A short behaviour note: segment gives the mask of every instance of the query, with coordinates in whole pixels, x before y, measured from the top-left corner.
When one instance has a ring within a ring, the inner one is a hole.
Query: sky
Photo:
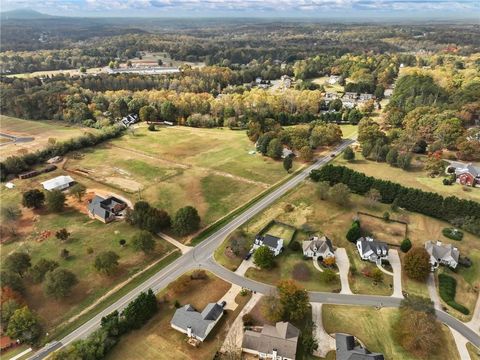
[[[433,20],[451,18],[472,18],[480,23],[480,0],[322,0],[0,0],[1,12],[16,9],[31,9],[52,15],[97,17],[120,16],[129,17],[133,16],[146,17],[275,17],[284,18],[293,17],[316,18],[400,18],[407,19],[424,18]]]

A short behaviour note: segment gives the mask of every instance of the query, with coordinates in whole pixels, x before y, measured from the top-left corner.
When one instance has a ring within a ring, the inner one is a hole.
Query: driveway
[[[435,283],[435,276],[434,272],[431,272],[427,280],[427,286],[430,298],[433,301],[435,309],[439,309],[440,310],[442,309],[440,299],[438,294],[437,291]]]
[[[325,330],[323,326],[322,317],[322,303],[311,302],[312,312],[312,319],[316,326],[315,329],[315,337],[318,342],[318,349],[314,353],[314,355],[323,358],[325,358],[328,352],[336,349],[335,339],[328,334]]]
[[[242,262],[235,272],[235,273],[239,275],[244,276],[246,271],[248,270],[248,268],[256,266],[253,263],[253,255],[252,255],[249,260],[243,260]]]
[[[402,270],[400,258],[397,250],[390,249],[388,258],[393,270],[393,274],[389,273],[393,276],[393,282],[394,290],[392,296],[396,297],[403,298],[402,287]]]
[[[474,313],[472,319],[467,323],[466,324],[473,330],[479,332],[480,326],[480,293],[477,298],[476,307],[475,305]]]
[[[449,328],[452,333],[461,360],[471,360],[468,350],[466,346],[469,341],[457,331],[450,327]]]
[[[237,307],[238,305],[235,301],[236,296],[238,295],[242,288],[238,285],[234,284],[232,284],[231,288],[224,295],[221,299],[216,302],[218,303],[222,303],[220,302],[225,301],[226,303],[225,309],[234,311]]]
[[[353,294],[349,286],[348,276],[349,272],[350,264],[345,248],[337,248],[335,251],[336,264],[337,264],[339,271],[341,283],[341,294]]]
[[[258,302],[263,295],[259,293],[255,293],[247,303],[234,321],[230,327],[224,342],[221,348],[220,352],[227,352],[238,349],[241,347],[243,336],[243,321],[242,319],[243,315],[251,311]]]

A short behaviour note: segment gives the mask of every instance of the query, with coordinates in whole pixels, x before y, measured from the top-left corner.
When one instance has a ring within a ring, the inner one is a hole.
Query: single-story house
[[[383,259],[384,260],[388,260],[388,254],[389,248],[387,244],[383,242],[377,241],[372,238],[368,237],[362,237],[357,240],[356,244],[359,254],[362,259],[377,263],[381,263]]]
[[[330,75],[329,80],[328,78],[328,83],[331,85],[333,85],[337,83],[340,79],[340,76],[336,75]]]
[[[373,353],[369,351],[365,348],[361,346],[356,344],[355,337],[351,335],[340,333],[335,333],[336,349],[336,360],[384,360],[383,354],[379,353]]]
[[[374,95],[373,94],[365,93],[361,93],[359,96],[359,100],[362,101],[366,101],[370,100],[374,98]]]
[[[50,191],[58,190],[62,190],[66,189],[75,183],[74,179],[71,177],[67,175],[68,176],[59,176],[41,183],[43,186],[45,190]]]
[[[460,184],[463,185],[475,187],[480,187],[480,168],[474,166],[470,163],[465,165],[464,167],[455,168],[456,181]]]
[[[320,238],[314,236],[307,241],[303,241],[302,248],[303,246],[303,253],[305,257],[312,258],[317,258],[323,260],[331,257],[335,257],[334,252],[333,246],[331,240],[324,236]]]
[[[136,123],[139,119],[137,114],[130,114],[125,117],[121,119],[120,123],[126,128],[127,128],[131,125]]]
[[[242,343],[242,351],[247,353],[256,355],[263,359],[288,360],[293,360],[296,358],[297,346],[300,333],[299,329],[287,322],[277,322],[275,326],[265,325],[264,326],[261,332],[257,332],[249,330],[245,331]]]
[[[357,100],[358,98],[358,93],[354,92],[345,92],[345,93],[342,98],[342,100]]]
[[[431,270],[434,271],[440,264],[448,266],[452,268],[456,268],[458,264],[459,256],[459,250],[455,247],[450,244],[444,245],[439,241],[434,242],[432,241],[427,241],[425,244],[425,250],[429,253],[430,257]]]
[[[91,200],[87,206],[88,213],[91,218],[95,218],[105,223],[113,221],[117,215],[127,207],[127,205],[124,201],[112,196],[104,198],[97,195]]]
[[[290,156],[295,156],[294,152],[291,150],[285,147],[282,149],[282,153],[281,158],[284,159]]]
[[[222,305],[217,303],[209,303],[201,313],[196,310],[189,304],[177,309],[170,323],[172,328],[187,335],[190,338],[194,338],[203,342],[223,315],[224,309]]]
[[[257,235],[254,242],[252,249],[253,251],[262,246],[266,246],[273,252],[275,256],[277,256],[282,252],[284,240],[275,236],[268,234],[262,236],[261,235]]]

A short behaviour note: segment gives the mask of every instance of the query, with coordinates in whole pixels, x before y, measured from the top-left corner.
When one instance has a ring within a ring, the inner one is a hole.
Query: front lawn
[[[466,281],[462,275],[462,268],[460,267],[458,272],[454,272],[446,267],[440,267],[437,271],[437,279],[438,289],[442,303],[447,308],[449,313],[463,321],[468,321],[472,317],[478,295],[477,291]]]
[[[392,308],[382,308],[378,310],[372,307],[332,305],[323,305],[323,324],[326,331],[331,334],[338,332],[347,333],[356,336],[366,347],[369,351],[384,353],[385,359],[406,360],[417,360],[417,358],[412,356],[403,349],[394,339],[392,327],[399,315],[399,310]],[[443,325],[445,340],[444,345],[438,355],[429,357],[429,360],[460,360],[453,337],[449,329]]]
[[[347,252],[350,262],[349,285],[353,293],[360,294],[379,295],[390,296],[393,292],[393,277],[387,274],[383,273],[383,280],[380,282],[375,282],[371,276],[372,272],[379,268],[377,268],[376,264],[363,260],[360,258],[356,249],[353,244],[347,247]]]
[[[265,269],[249,268],[246,273],[245,276],[254,280],[269,284],[276,285],[280,280],[293,278],[292,274],[295,266],[297,264],[303,263],[308,269],[308,280],[293,279],[298,283],[300,287],[312,291],[335,292],[339,292],[341,289],[340,280],[338,276],[330,283],[326,281],[324,271],[323,273],[319,271],[314,267],[312,259],[304,260],[302,251],[293,252],[291,249],[286,249],[283,253],[276,257],[276,266],[270,270]]]
[[[160,305],[160,311],[144,327],[125,336],[121,340],[107,357],[107,359],[140,359],[144,360],[155,359],[212,359],[224,340],[230,325],[247,302],[251,295],[242,296],[238,295],[235,300],[238,305],[235,311],[228,310],[204,342],[197,349],[186,343],[186,335],[171,328],[170,322],[176,309],[174,305],[176,299],[181,305],[190,304],[200,311],[210,302],[216,302],[230,289],[230,284],[208,272],[208,278],[201,280],[192,280],[187,289],[179,293],[174,292],[174,283],[170,284],[166,289],[159,293]]]

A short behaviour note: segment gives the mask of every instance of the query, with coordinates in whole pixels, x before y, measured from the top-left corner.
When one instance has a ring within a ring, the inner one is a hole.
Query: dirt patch
[[[143,185],[133,180],[126,179],[118,177],[106,177],[105,180],[110,183],[121,188],[123,190],[129,192],[135,192],[139,191],[143,189]]]

